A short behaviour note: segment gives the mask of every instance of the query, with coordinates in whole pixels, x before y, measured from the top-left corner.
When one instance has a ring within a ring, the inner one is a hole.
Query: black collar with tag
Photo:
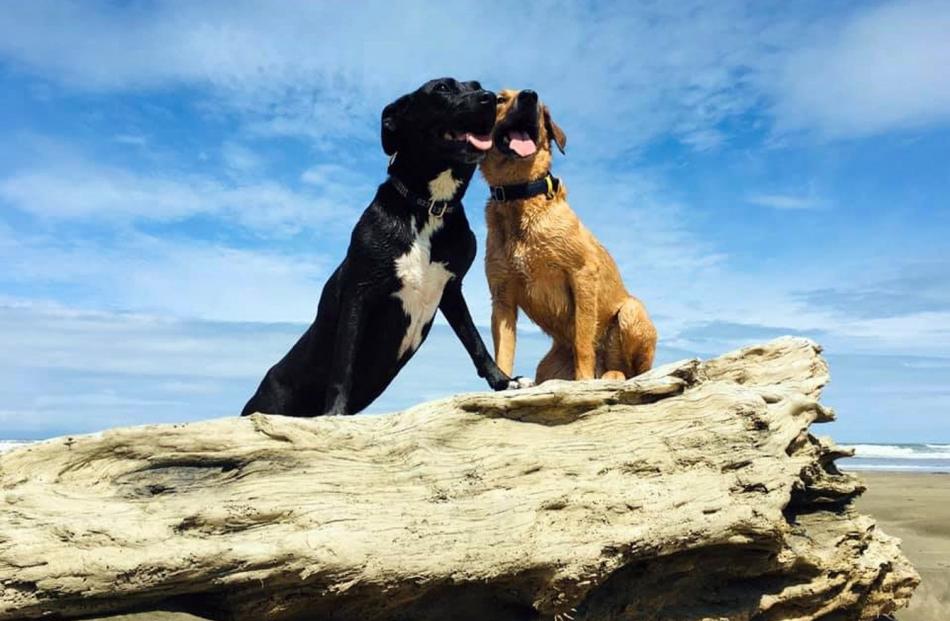
[[[523,184],[516,184],[501,186],[490,186],[490,191],[492,199],[499,201],[509,201],[530,198],[544,193],[550,201],[555,196],[560,186],[560,180],[552,175],[548,172],[542,178]]]
[[[396,177],[391,175],[388,180],[394,189],[405,199],[414,206],[424,209],[431,215],[437,217],[441,217],[460,204],[460,200],[442,201],[437,201],[430,198],[424,198],[408,189],[408,187]]]

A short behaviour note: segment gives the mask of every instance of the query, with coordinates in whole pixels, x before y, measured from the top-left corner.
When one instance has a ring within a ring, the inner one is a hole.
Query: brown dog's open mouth
[[[501,132],[496,132],[496,140],[498,141],[500,150],[506,154],[521,158],[526,158],[534,155],[537,151],[537,144],[536,131],[532,132],[527,129],[513,129],[505,129]]]
[[[527,131],[519,130],[510,130],[507,135],[508,148],[520,157],[527,157],[534,154],[537,150],[537,146],[535,142],[530,136]]]
[[[481,134],[465,131],[456,131],[452,132],[446,131],[443,135],[443,139],[448,141],[465,142],[480,151],[487,151],[491,148],[493,144],[491,135],[487,133]]]
[[[527,158],[537,153],[539,132],[536,107],[525,110],[516,110],[510,113],[507,118],[496,126],[494,137],[500,151],[506,155],[519,158]]]

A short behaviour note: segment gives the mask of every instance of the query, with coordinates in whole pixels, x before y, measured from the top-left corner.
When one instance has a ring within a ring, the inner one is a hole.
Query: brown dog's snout
[[[538,96],[536,92],[532,90],[527,89],[519,92],[517,101],[519,105],[531,105],[536,104],[538,100]]]

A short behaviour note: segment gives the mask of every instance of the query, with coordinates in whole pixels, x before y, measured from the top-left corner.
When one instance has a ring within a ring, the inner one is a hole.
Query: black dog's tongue
[[[518,155],[522,157],[527,157],[535,153],[537,149],[535,142],[531,139],[527,132],[514,130],[509,132],[508,136],[509,140],[509,147]]]
[[[490,149],[492,145],[492,140],[490,134],[474,134],[470,132],[458,132],[454,135],[457,140],[464,140],[479,150],[486,151]]]

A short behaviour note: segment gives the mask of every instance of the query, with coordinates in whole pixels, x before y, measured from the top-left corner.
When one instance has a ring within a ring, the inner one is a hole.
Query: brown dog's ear
[[[543,104],[542,108],[545,126],[548,134],[549,140],[553,138],[560,152],[564,155],[566,144],[566,136],[564,132],[551,118],[550,112],[547,106]]]
[[[381,133],[382,146],[385,154],[390,156],[397,152],[401,143],[400,135],[404,118],[410,99],[410,95],[405,95],[386,106],[382,112]]]

